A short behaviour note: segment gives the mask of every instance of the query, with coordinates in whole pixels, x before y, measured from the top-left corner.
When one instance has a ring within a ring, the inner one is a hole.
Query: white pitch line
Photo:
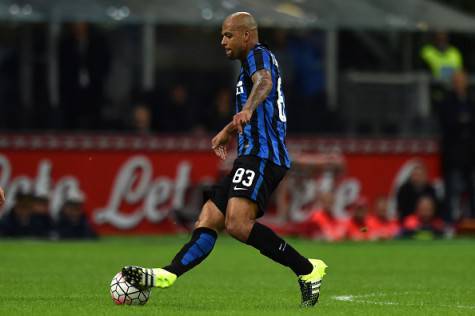
[[[335,296],[331,297],[335,300],[340,301],[351,301],[349,302],[353,301],[353,296],[351,295],[344,295],[340,296]]]
[[[388,294],[380,293],[369,293],[371,294],[359,295],[342,295],[334,296],[331,298],[337,301],[358,303],[363,304],[383,305],[410,306],[417,306],[419,307],[427,305],[423,303],[417,304],[404,303],[387,301],[374,301],[366,299],[369,297],[381,297],[388,296]],[[463,309],[471,309],[475,310],[475,305],[461,305],[439,304],[431,304],[430,307],[445,307]],[[406,292],[404,293],[395,293],[396,295],[407,294],[415,294],[413,293]]]

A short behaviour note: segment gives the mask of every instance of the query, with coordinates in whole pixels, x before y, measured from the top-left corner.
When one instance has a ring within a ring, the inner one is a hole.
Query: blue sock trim
[[[211,235],[203,232],[200,236],[185,254],[181,260],[181,265],[187,265],[204,256],[210,253],[213,248],[216,241],[215,237]]]

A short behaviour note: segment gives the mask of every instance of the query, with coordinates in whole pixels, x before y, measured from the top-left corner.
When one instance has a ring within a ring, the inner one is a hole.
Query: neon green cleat
[[[314,259],[308,259],[313,266],[313,270],[310,274],[299,276],[298,280],[300,287],[302,298],[301,307],[311,307],[317,304],[319,298],[320,292],[321,283],[323,278],[326,273],[325,271],[327,266],[322,260]]]
[[[162,288],[167,288],[173,285],[178,276],[164,269],[158,268],[153,269],[136,266],[126,266],[122,269],[122,273],[127,281],[133,285],[143,288],[149,288],[153,287]]]
[[[168,271],[164,269],[158,268],[154,269],[151,270],[153,270],[154,278],[154,287],[163,288],[167,288],[173,285],[177,279],[177,275]]]

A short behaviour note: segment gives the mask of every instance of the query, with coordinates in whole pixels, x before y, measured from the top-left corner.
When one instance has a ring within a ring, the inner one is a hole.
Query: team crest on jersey
[[[240,95],[240,94],[244,93],[243,84],[242,80],[241,82],[240,80],[237,84],[236,89],[236,95]]]

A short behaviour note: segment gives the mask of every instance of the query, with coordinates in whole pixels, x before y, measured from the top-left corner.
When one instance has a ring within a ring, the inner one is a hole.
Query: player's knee
[[[201,228],[199,227],[204,227],[212,229],[218,232],[222,230],[223,226],[223,224],[215,220],[209,219],[198,219],[194,224],[194,229]]]
[[[240,225],[238,221],[228,218],[226,218],[225,224],[225,228],[228,233],[232,236],[240,240],[242,240],[242,230]]]
[[[245,220],[241,218],[233,216],[226,216],[225,224],[225,228],[228,233],[233,237],[239,240],[244,242],[247,241],[249,233],[249,220]]]
[[[203,227],[205,224],[203,222],[198,219],[198,220],[195,221],[194,225],[194,229],[196,229],[200,227]]]
[[[224,223],[224,215],[218,210],[214,204],[209,201],[204,205],[198,220],[194,223],[194,228],[205,227],[219,231],[223,229]]]

